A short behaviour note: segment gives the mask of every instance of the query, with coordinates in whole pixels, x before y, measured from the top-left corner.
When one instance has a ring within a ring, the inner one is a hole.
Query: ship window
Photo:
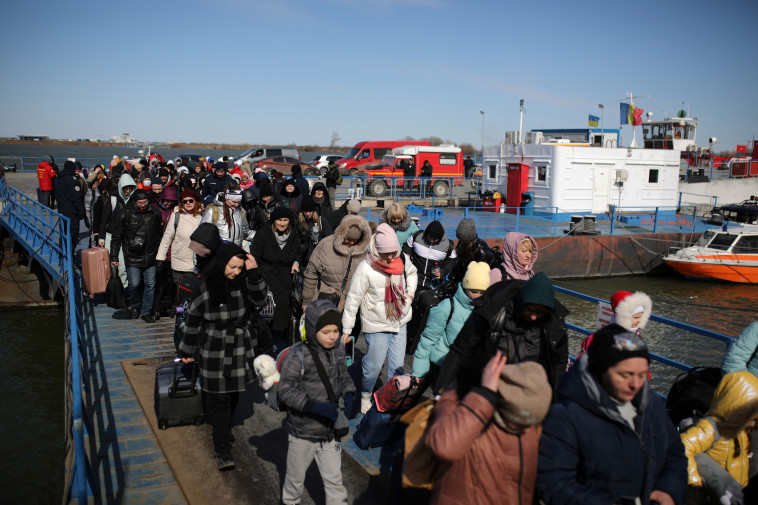
[[[733,253],[738,254],[758,254],[758,235],[742,235],[738,240],[735,245],[733,249]]]
[[[709,241],[713,238],[715,234],[712,230],[708,230],[701,236],[696,245],[699,246],[703,247],[707,246]]]
[[[495,164],[491,164],[493,165],[488,165],[489,170],[488,171],[488,178],[491,179],[495,179],[497,175],[497,165]]]
[[[536,168],[536,181],[539,182],[546,182],[547,172],[547,165],[537,165]]]
[[[725,233],[718,233],[714,238],[709,245],[710,248],[720,250],[727,250],[731,245],[734,241],[737,235]]]
[[[648,178],[648,182],[651,183],[658,183],[659,177],[659,170],[657,169],[650,169],[649,171]]]

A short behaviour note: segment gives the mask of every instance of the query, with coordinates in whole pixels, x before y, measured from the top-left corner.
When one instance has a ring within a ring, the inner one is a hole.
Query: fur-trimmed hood
[[[620,301],[617,305],[615,309],[614,317],[612,321],[630,331],[634,331],[638,329],[644,329],[652,313],[652,300],[647,294],[638,291]],[[632,318],[634,310],[641,305],[643,309],[642,318],[637,328],[632,329]]]
[[[363,217],[359,215],[354,215],[348,214],[342,220],[334,233],[333,247],[336,253],[342,256],[353,256],[365,253],[368,249],[372,235],[370,226],[367,220]],[[363,233],[361,239],[354,245],[349,247],[344,245],[343,242],[349,229],[353,225],[358,226]]]
[[[728,374],[723,377],[714,393],[711,403],[709,414],[716,419],[720,433],[723,438],[730,439],[736,437],[739,432],[744,429],[748,422],[758,415],[758,378],[749,372],[743,371]]]
[[[391,228],[396,231],[406,231],[410,227],[411,221],[411,216],[409,212],[405,208],[404,217],[401,223],[397,225],[389,222],[388,215],[389,208],[383,211],[380,216],[380,224],[384,223],[389,224]]]

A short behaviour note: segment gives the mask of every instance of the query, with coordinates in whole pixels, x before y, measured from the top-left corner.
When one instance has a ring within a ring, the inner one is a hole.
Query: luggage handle
[[[177,380],[177,374],[180,361],[181,363],[181,358],[174,358],[174,368],[173,379],[168,390],[169,397],[181,397],[194,396],[197,392],[196,381],[197,383],[197,359],[193,360],[192,373],[192,377],[189,383]]]

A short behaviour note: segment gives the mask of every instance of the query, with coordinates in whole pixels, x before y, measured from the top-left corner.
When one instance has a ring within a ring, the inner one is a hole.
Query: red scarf
[[[398,279],[403,274],[404,268],[404,264],[401,258],[397,257],[390,262],[387,262],[369,252],[367,257],[369,262],[373,269],[386,275],[385,294],[385,314],[389,320],[395,320],[399,321],[404,315],[403,308],[407,303],[403,282]],[[395,275],[395,282],[392,281]]]

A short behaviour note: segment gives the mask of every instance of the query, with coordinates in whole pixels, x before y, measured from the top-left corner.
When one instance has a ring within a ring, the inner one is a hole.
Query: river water
[[[0,422],[5,441],[0,450],[0,490],[6,503],[52,503],[60,501],[63,485],[64,416],[63,401],[63,337],[64,315],[62,309],[0,310],[0,342],[7,358],[0,368],[0,391],[5,413]],[[758,319],[758,285],[744,285],[690,281],[676,275],[556,281],[556,285],[607,300],[615,290],[643,291],[652,297],[654,314],[733,336],[752,321]],[[723,343],[651,322],[642,333],[652,352],[692,365],[720,365],[725,348]],[[49,153],[59,161],[68,157],[110,159],[113,154],[135,156],[137,149],[105,147],[0,145],[0,157],[11,156],[40,157]],[[571,312],[566,321],[590,329],[595,329],[597,305],[565,295],[558,296]],[[654,362],[651,367],[654,388],[663,394],[678,372]],[[189,152],[217,157],[240,153],[216,150],[159,149],[166,158]],[[579,335],[570,335],[570,353],[576,355],[583,337]],[[304,159],[309,160],[318,153],[301,153]]]

